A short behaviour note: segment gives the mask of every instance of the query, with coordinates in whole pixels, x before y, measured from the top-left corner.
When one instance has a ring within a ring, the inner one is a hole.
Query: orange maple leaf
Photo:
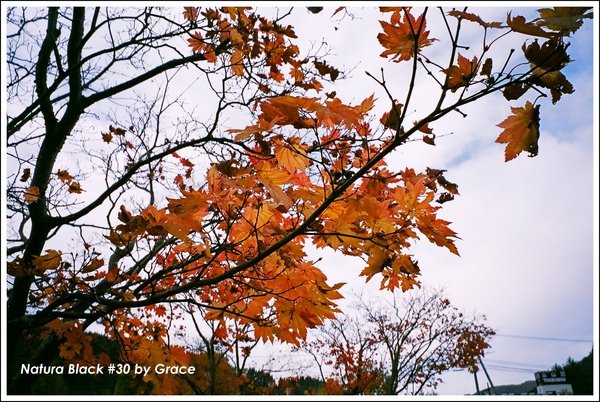
[[[243,54],[239,49],[235,49],[231,55],[230,61],[231,63],[231,69],[233,74],[237,76],[242,76],[244,72],[243,55]]]
[[[529,152],[529,156],[536,156],[538,152],[539,126],[539,105],[535,106],[528,100],[523,108],[511,108],[513,114],[496,126],[504,129],[496,140],[497,143],[506,143],[505,156],[505,161],[512,160],[523,151]]]
[[[158,305],[154,307],[154,310],[157,316],[161,317],[166,315],[167,311],[165,307],[161,305]]]
[[[198,12],[198,7],[184,7],[183,16],[187,21],[194,22],[197,20]]]
[[[294,173],[297,169],[301,171],[305,169],[309,165],[309,161],[306,156],[306,153],[301,145],[297,140],[292,142],[291,146],[281,146],[276,152],[276,156],[279,166],[283,167],[286,171],[290,173]]]
[[[198,31],[193,34],[191,34],[191,37],[187,39],[188,44],[191,48],[194,53],[198,53],[203,51],[204,50],[206,46],[202,39],[202,34]]]
[[[475,55],[471,61],[459,53],[457,60],[458,65],[454,65],[445,70],[447,77],[446,86],[454,93],[458,88],[469,85],[470,80],[477,74],[477,58]]]
[[[184,198],[167,198],[169,212],[180,217],[186,217],[191,215],[196,216],[204,216],[208,211],[208,205],[207,196],[205,192],[194,190],[187,191],[185,190],[180,190]]]
[[[384,58],[392,56],[391,60],[397,62],[409,60],[414,56],[415,50],[415,38],[418,32],[419,34],[416,41],[417,50],[430,45],[435,39],[429,39],[429,31],[426,30],[426,23],[423,14],[416,19],[406,10],[403,20],[395,24],[391,24],[384,21],[379,21],[384,31],[378,34],[378,39],[380,43],[386,50],[379,55]]]

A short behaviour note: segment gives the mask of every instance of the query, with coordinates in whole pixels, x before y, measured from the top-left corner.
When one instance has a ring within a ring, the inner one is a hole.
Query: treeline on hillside
[[[570,357],[562,367],[565,371],[567,382],[572,385],[574,394],[577,395],[593,395],[593,380],[594,376],[593,357],[593,348],[588,355],[577,362]]]

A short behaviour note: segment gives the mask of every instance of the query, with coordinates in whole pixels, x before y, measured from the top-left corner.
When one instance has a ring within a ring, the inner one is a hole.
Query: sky
[[[466,312],[485,315],[489,326],[497,332],[483,361],[495,386],[534,380],[533,372],[566,362],[569,357],[578,360],[587,355],[598,338],[598,247],[598,173],[598,57],[592,57],[597,50],[598,24],[588,21],[573,37],[570,52],[575,62],[564,70],[576,89],[574,94],[566,95],[555,105],[542,101],[539,155],[533,159],[522,155],[509,163],[504,163],[504,146],[493,142],[502,130],[495,126],[510,114],[510,106],[522,106],[524,98],[510,102],[492,97],[462,109],[467,118],[455,113],[431,125],[438,136],[435,147],[419,142],[410,142],[390,156],[387,163],[392,170],[407,167],[423,170],[427,167],[447,170],[444,176],[459,186],[460,196],[445,205],[439,215],[450,222],[461,239],[457,242],[460,258],[423,240],[411,248],[422,270],[422,284],[444,288],[452,303]],[[301,50],[325,43],[331,49],[325,58],[329,64],[349,71],[345,79],[335,83],[336,96],[347,102],[358,102],[372,94],[382,100],[376,107],[379,115],[390,107],[383,92],[364,72],[368,71],[376,75],[383,69],[394,96],[403,100],[408,79],[408,63],[393,63],[378,57],[382,49],[376,38],[381,26],[376,21],[387,17],[374,9],[352,4],[346,13],[330,17],[339,2],[318,14],[311,14],[299,6],[289,19],[298,36]],[[336,254],[313,249],[314,259],[321,258],[319,265],[332,282],[348,282],[341,292],[348,296],[358,288],[383,297],[377,276],[367,283],[357,275],[363,269],[362,262]],[[463,371],[447,373],[436,392],[447,395],[464,395],[476,391],[472,374]],[[418,120],[431,103],[437,87],[426,77],[417,81],[415,96],[409,115],[411,120]],[[433,17],[429,27],[432,36],[441,39],[424,51],[432,58],[441,57],[447,52],[443,27],[433,24]],[[504,21],[507,9],[500,3],[491,3],[493,7],[470,9],[486,19]],[[495,55],[503,55],[511,48],[520,49],[523,36],[513,40],[499,42]],[[464,41],[475,49],[478,43],[470,44],[481,33],[475,24],[465,24]],[[261,365],[267,353],[257,349],[254,363]],[[519,10],[519,14],[534,15],[535,8]],[[484,389],[487,380],[480,372],[479,383]],[[464,54],[472,56],[477,50],[464,50]]]

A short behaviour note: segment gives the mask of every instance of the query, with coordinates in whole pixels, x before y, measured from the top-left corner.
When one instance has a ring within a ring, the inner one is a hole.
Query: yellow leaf
[[[289,182],[291,178],[290,174],[284,170],[279,169],[270,167],[266,164],[262,164],[258,170],[257,175],[261,182],[269,182],[270,184],[281,185]]]
[[[546,28],[563,33],[574,33],[581,27],[584,18],[592,18],[592,11],[591,7],[555,7],[551,9],[547,8],[538,10],[540,17],[537,25],[546,27]]]
[[[24,196],[25,201],[30,204],[38,201],[40,196],[39,192],[39,188],[36,186],[31,186],[25,191]]]
[[[279,166],[283,167],[286,171],[290,173],[294,173],[297,169],[302,171],[309,165],[309,161],[306,156],[306,153],[300,148],[296,148],[292,149],[286,146],[283,146],[276,151],[276,156]]]

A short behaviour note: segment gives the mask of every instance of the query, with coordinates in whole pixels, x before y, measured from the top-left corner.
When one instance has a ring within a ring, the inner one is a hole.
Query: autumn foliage
[[[421,268],[411,250],[413,243],[426,240],[459,256],[458,235],[440,215],[441,206],[460,193],[450,174],[433,166],[421,172],[408,167],[395,171],[386,164],[387,156],[414,139],[434,146],[436,135],[428,125],[465,105],[497,92],[512,104],[496,141],[505,145],[506,162],[524,152],[537,156],[542,98],[550,94],[553,103],[575,90],[561,70],[570,62],[567,39],[590,15],[588,8],[568,7],[541,10],[533,21],[509,12],[505,21],[486,22],[469,11],[382,7],[378,42],[389,72],[399,63],[410,63],[413,71],[404,94],[386,86],[385,76],[366,72],[373,81],[373,96],[347,102],[332,91],[344,73],[317,54],[305,54],[287,15],[275,17],[251,7],[186,7],[170,16],[154,9],[137,10],[131,30],[97,50],[89,39],[103,33],[102,27],[126,19],[124,11],[49,8],[41,18],[48,29],[32,40],[40,56],[24,79],[32,84],[32,104],[18,107],[11,103],[7,131],[12,149],[34,145],[38,151],[30,160],[12,159],[14,178],[9,190],[10,224],[17,238],[8,248],[9,296],[7,314],[11,350],[17,350],[22,337],[37,337],[40,349],[30,357],[37,362],[105,362],[107,357],[89,349],[86,329],[95,324],[120,345],[120,358],[131,363],[181,365],[191,364],[188,350],[172,341],[172,333],[182,335],[190,306],[215,328],[215,336],[226,343],[234,322],[252,333],[254,340],[300,344],[309,331],[336,317],[343,283],[331,283],[307,250],[312,245],[364,260],[361,276],[379,281],[382,290],[405,291],[419,287]],[[64,167],[67,147],[91,141],[87,115],[108,100],[113,101],[164,73],[165,81],[151,102],[141,103],[149,112],[136,115],[135,107],[129,107],[130,119],[110,119],[95,133],[102,154],[84,146],[91,160],[102,162],[87,175]],[[166,95],[174,74],[206,80],[215,110],[203,121]],[[429,74],[439,85],[438,105],[411,123],[407,116],[417,74]],[[519,62],[491,57],[488,50],[504,37],[516,35],[524,39]],[[478,24],[483,38],[482,51],[457,47],[462,24]],[[153,393],[178,394],[184,385],[176,376],[148,377]],[[432,38],[430,17],[435,11],[448,27],[449,38]],[[333,353],[340,365],[366,365],[352,349]],[[27,381],[13,369],[18,359],[11,356],[10,390],[27,390]],[[183,109],[172,130],[158,124],[174,104]],[[10,24],[17,38],[31,27],[11,9]],[[53,236],[76,230],[76,249],[52,241]],[[433,60],[427,51],[439,46],[451,49],[448,60]],[[131,76],[123,81],[117,68],[124,60]],[[21,79],[7,87],[10,93],[20,91]],[[478,353],[456,356],[456,367],[463,360]],[[95,214],[106,214],[102,224],[91,218]],[[8,49],[17,53],[17,42],[11,38]],[[155,51],[154,56],[138,60],[139,55]],[[19,63],[9,63],[11,71],[20,71]],[[239,118],[232,128],[228,113]]]
[[[468,316],[452,305],[442,290],[425,288],[418,294],[402,298],[398,292],[390,301],[382,302],[358,296],[357,315],[340,315],[314,333],[310,340],[302,343],[300,349],[311,354],[321,373],[330,372],[330,376],[324,379],[326,393],[349,394],[383,394],[387,395],[410,394],[416,395],[434,391],[441,381],[440,374],[451,369],[465,369],[475,373],[478,369],[478,361],[490,346],[488,342],[495,332],[485,324],[485,317]],[[337,383],[338,390],[333,389]]]

